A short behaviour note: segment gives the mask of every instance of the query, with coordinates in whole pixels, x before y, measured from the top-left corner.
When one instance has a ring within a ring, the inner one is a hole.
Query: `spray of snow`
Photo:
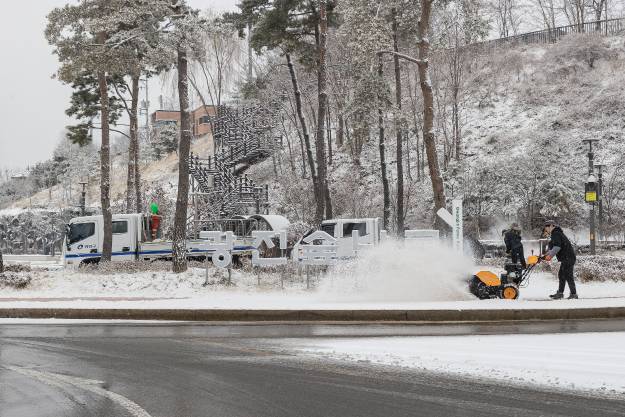
[[[338,265],[320,284],[319,295],[325,299],[364,301],[450,301],[471,299],[466,281],[475,268],[471,259],[461,255],[442,243],[407,242],[387,241],[381,245],[361,253],[357,260]]]

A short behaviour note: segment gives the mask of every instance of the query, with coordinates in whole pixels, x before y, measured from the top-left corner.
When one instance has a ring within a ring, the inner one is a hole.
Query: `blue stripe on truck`
[[[100,253],[86,253],[84,254],[66,254],[65,257],[66,259],[79,258],[89,258],[100,257],[103,255]],[[139,252],[139,256],[146,255],[164,255],[173,253],[171,250],[154,250],[152,251],[145,251]],[[257,248],[250,246],[241,246],[239,247],[234,247],[232,251],[239,251],[252,250]],[[114,252],[110,255],[115,256],[124,256],[135,255],[135,252]],[[189,252],[192,253],[202,253],[213,252],[209,251],[197,249],[194,249]]]

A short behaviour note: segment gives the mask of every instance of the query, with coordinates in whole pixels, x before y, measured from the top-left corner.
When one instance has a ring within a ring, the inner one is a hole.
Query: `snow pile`
[[[608,333],[547,334],[543,335],[507,335],[424,337],[314,339],[295,339],[288,344],[291,349],[304,353],[346,360],[415,368],[422,370],[444,373],[456,376],[503,380],[509,383],[545,386],[563,389],[594,390],[613,395],[625,395],[625,332]]]
[[[455,252],[443,243],[401,242],[390,240],[377,247],[361,252],[357,259],[338,265],[324,278],[319,287],[319,295],[329,298],[348,299],[372,301],[443,301],[464,300],[472,298],[467,292],[467,279],[473,272],[475,268],[471,259]]]

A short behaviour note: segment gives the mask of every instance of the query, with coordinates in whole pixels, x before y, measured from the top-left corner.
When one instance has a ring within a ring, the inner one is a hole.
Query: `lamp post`
[[[604,240],[605,239],[603,227],[603,189],[602,170],[607,165],[603,164],[595,164],[594,167],[597,168],[598,180],[597,195],[598,193],[598,229],[599,241]]]
[[[595,203],[597,200],[597,189],[596,179],[594,173],[594,162],[593,143],[598,142],[600,139],[586,139],[581,142],[589,144],[588,161],[588,179],[586,183],[585,201],[591,205],[589,222],[590,224],[590,251],[591,255],[596,255],[596,237],[595,214]]]

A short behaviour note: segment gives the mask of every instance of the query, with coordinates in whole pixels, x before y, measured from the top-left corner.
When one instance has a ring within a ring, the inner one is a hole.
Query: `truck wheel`
[[[93,265],[99,264],[100,260],[99,256],[98,258],[89,258],[84,260],[80,262],[79,266],[82,267],[82,266]]]

